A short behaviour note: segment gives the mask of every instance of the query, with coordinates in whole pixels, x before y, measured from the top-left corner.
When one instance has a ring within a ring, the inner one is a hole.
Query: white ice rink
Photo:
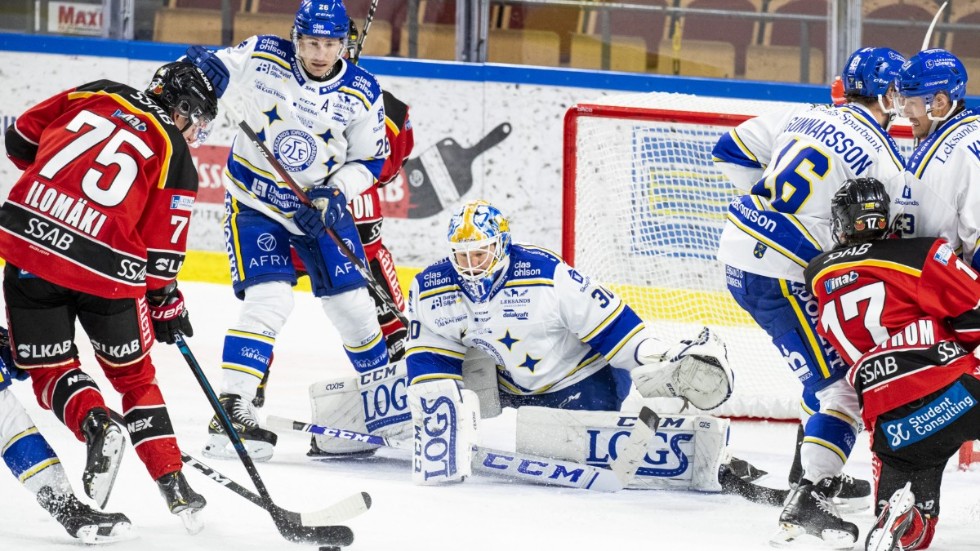
[[[310,437],[297,433],[280,434],[274,458],[257,466],[276,504],[294,511],[315,510],[354,492],[368,491],[374,499],[373,509],[348,523],[356,534],[352,550],[499,551],[545,550],[622,551],[693,549],[766,549],[780,510],[753,504],[735,496],[661,491],[626,491],[614,494],[529,485],[476,477],[456,486],[420,487],[411,484],[407,451],[383,450],[371,459],[322,462],[305,457]],[[170,515],[137,455],[129,448],[107,509],[126,513],[137,527],[139,539],[110,546],[117,551],[235,550],[304,549],[281,538],[266,512],[188,468],[187,480],[210,502],[203,515],[206,526],[199,535],[187,535],[178,518]],[[309,293],[297,296],[297,305],[278,342],[267,402],[259,416],[273,414],[300,419],[309,418],[307,386],[315,380],[351,373],[337,336]],[[182,449],[199,458],[212,410],[175,346],[157,345],[153,351],[159,378]],[[6,474],[0,477],[0,550],[76,548],[80,545],[43,511],[13,477]],[[228,286],[182,283],[196,333],[188,342],[216,388],[220,382],[220,355],[224,331],[237,315],[238,305]],[[960,472],[950,465],[943,486],[942,514],[932,550],[980,549],[980,526],[975,510],[980,502],[980,472]],[[789,424],[737,423],[732,428],[733,453],[772,473],[762,482],[785,488],[796,428]],[[78,493],[85,448],[47,411],[39,410],[28,383],[15,383],[14,390],[60,456]],[[513,411],[486,423],[480,437],[485,445],[513,449]],[[95,366],[87,341],[80,339],[83,367],[99,381],[110,406],[118,409],[120,401]],[[856,477],[871,477],[866,435],[861,436],[846,471]],[[251,482],[239,461],[204,461],[252,490]],[[860,550],[873,516],[868,512],[846,516],[861,528]],[[819,545],[798,545],[796,549],[819,549]]]

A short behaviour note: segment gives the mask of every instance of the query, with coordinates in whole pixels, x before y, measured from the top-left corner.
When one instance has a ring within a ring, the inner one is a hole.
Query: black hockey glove
[[[185,307],[182,294],[177,288],[176,281],[163,288],[146,292],[148,307],[157,342],[171,344],[175,342],[174,334],[178,333],[188,336],[193,336],[193,329],[189,320],[189,314]]]

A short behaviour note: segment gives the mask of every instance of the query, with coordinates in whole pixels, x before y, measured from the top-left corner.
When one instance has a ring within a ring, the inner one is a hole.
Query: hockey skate
[[[57,494],[48,486],[43,486],[37,494],[37,501],[46,510],[65,528],[69,535],[76,538],[89,545],[109,543],[133,539],[136,535],[128,518],[120,513],[109,513],[95,510],[83,503],[73,494]]]
[[[840,518],[832,501],[840,488],[841,482],[835,477],[827,477],[814,484],[804,479],[790,495],[779,519],[780,529],[769,541],[775,546],[781,546],[806,535],[818,537],[835,549],[851,549],[858,538],[859,531],[857,526]]]
[[[86,494],[95,501],[100,508],[104,508],[108,500],[120,466],[124,450],[124,439],[121,428],[111,420],[107,411],[100,408],[92,408],[82,422],[81,429],[84,435],[87,447],[87,458],[83,476],[83,484]]]
[[[197,493],[190,487],[181,471],[177,471],[163,476],[156,480],[159,489],[171,513],[179,516],[187,531],[191,534],[195,534],[203,530],[203,523],[199,517],[199,512],[207,505],[204,497]]]
[[[907,483],[904,487],[895,492],[884,507],[874,526],[868,535],[866,542],[866,551],[891,551],[897,549],[916,549],[918,542],[906,542],[901,546],[900,541],[905,534],[914,528],[915,521],[918,520],[919,530],[921,534],[923,522],[920,514],[914,506],[915,499],[911,487],[911,483]]]
[[[256,419],[252,402],[236,394],[223,394],[218,398],[221,405],[233,426],[240,436],[248,454],[255,461],[265,461],[271,458],[277,441],[277,434],[260,427]],[[215,459],[232,459],[237,457],[237,453],[222,426],[216,414],[210,422],[208,429],[210,437],[202,452],[204,456]]]
[[[851,513],[863,511],[870,508],[872,504],[871,485],[869,481],[861,479],[857,479],[847,474],[842,473],[834,477],[840,480],[841,484],[841,490],[833,501],[839,512],[844,513]]]

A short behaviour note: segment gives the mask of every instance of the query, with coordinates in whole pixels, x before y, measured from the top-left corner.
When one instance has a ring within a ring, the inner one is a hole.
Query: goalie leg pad
[[[719,468],[728,459],[727,448],[729,421],[708,416],[674,415],[661,415],[659,427],[629,488],[664,489],[689,489],[705,491],[720,491]],[[610,465],[625,445],[637,416],[609,411],[577,411],[535,407],[522,407],[517,412],[517,451],[604,466]]]
[[[471,474],[472,466],[473,448],[476,443],[479,414],[479,405],[477,395],[470,390],[460,389],[456,381],[448,379],[439,379],[409,386],[408,392],[414,427],[414,447],[412,478],[414,483],[424,485],[462,481]]]
[[[363,432],[395,439],[408,439],[411,435],[411,414],[408,406],[406,389],[407,385],[406,367],[403,361],[349,377],[327,380],[312,384],[310,390],[313,423],[359,432]],[[317,450],[329,454],[348,454],[375,450],[378,446],[315,434],[313,438]]]

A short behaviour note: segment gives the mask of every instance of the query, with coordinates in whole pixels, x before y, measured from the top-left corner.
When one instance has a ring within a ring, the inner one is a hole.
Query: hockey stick
[[[625,463],[642,460],[643,455],[621,454],[613,463],[613,470],[575,462],[520,453],[495,450],[474,445],[473,471],[492,476],[526,481],[535,483],[601,491],[618,491],[625,487],[617,472],[616,462]],[[273,430],[289,430],[320,435],[398,449],[413,449],[414,443],[407,440],[395,440],[380,436],[302,422],[276,416],[267,416],[266,426]],[[619,464],[618,471],[635,473],[637,465]]]
[[[211,385],[180,332],[172,333],[175,343],[188,364],[207,398],[218,419],[233,445],[258,492],[260,504],[270,515],[283,537],[290,541],[311,543],[320,545],[347,546],[353,542],[354,535],[351,529],[345,526],[308,526],[292,522],[284,510],[275,505],[241,439],[221,405]],[[364,492],[365,507],[369,506],[369,496]]]
[[[938,9],[930,25],[927,30],[920,50],[923,51],[929,48],[929,43],[931,39],[934,29],[941,15],[949,2],[944,2]]]
[[[311,527],[332,525],[349,520],[368,510],[371,503],[371,498],[366,492],[351,495],[351,496],[323,509],[312,512],[294,512],[283,509],[279,509],[279,514],[289,523],[294,525]],[[242,486],[230,478],[186,453],[182,453],[181,458],[184,463],[200,472],[210,479],[258,506],[264,507],[262,497]]]
[[[371,289],[380,297],[403,325],[409,327],[408,321],[383,287],[378,283],[369,270],[351,250],[337,235],[329,226],[325,231],[337,247],[352,264]],[[299,186],[282,166],[265,144],[244,120],[240,120],[239,126],[253,144],[262,154],[282,180],[297,196],[304,205],[312,205],[303,188]]]
[[[782,506],[786,500],[790,491],[788,490],[770,488],[747,481],[740,477],[725,464],[721,469],[719,475],[719,481],[722,487],[722,493],[727,494],[737,495],[755,503],[777,506]]]
[[[379,0],[372,0],[369,9],[367,13],[362,31],[357,41],[354,53],[351,57],[351,62],[357,66],[359,59],[367,35],[375,14]]]

